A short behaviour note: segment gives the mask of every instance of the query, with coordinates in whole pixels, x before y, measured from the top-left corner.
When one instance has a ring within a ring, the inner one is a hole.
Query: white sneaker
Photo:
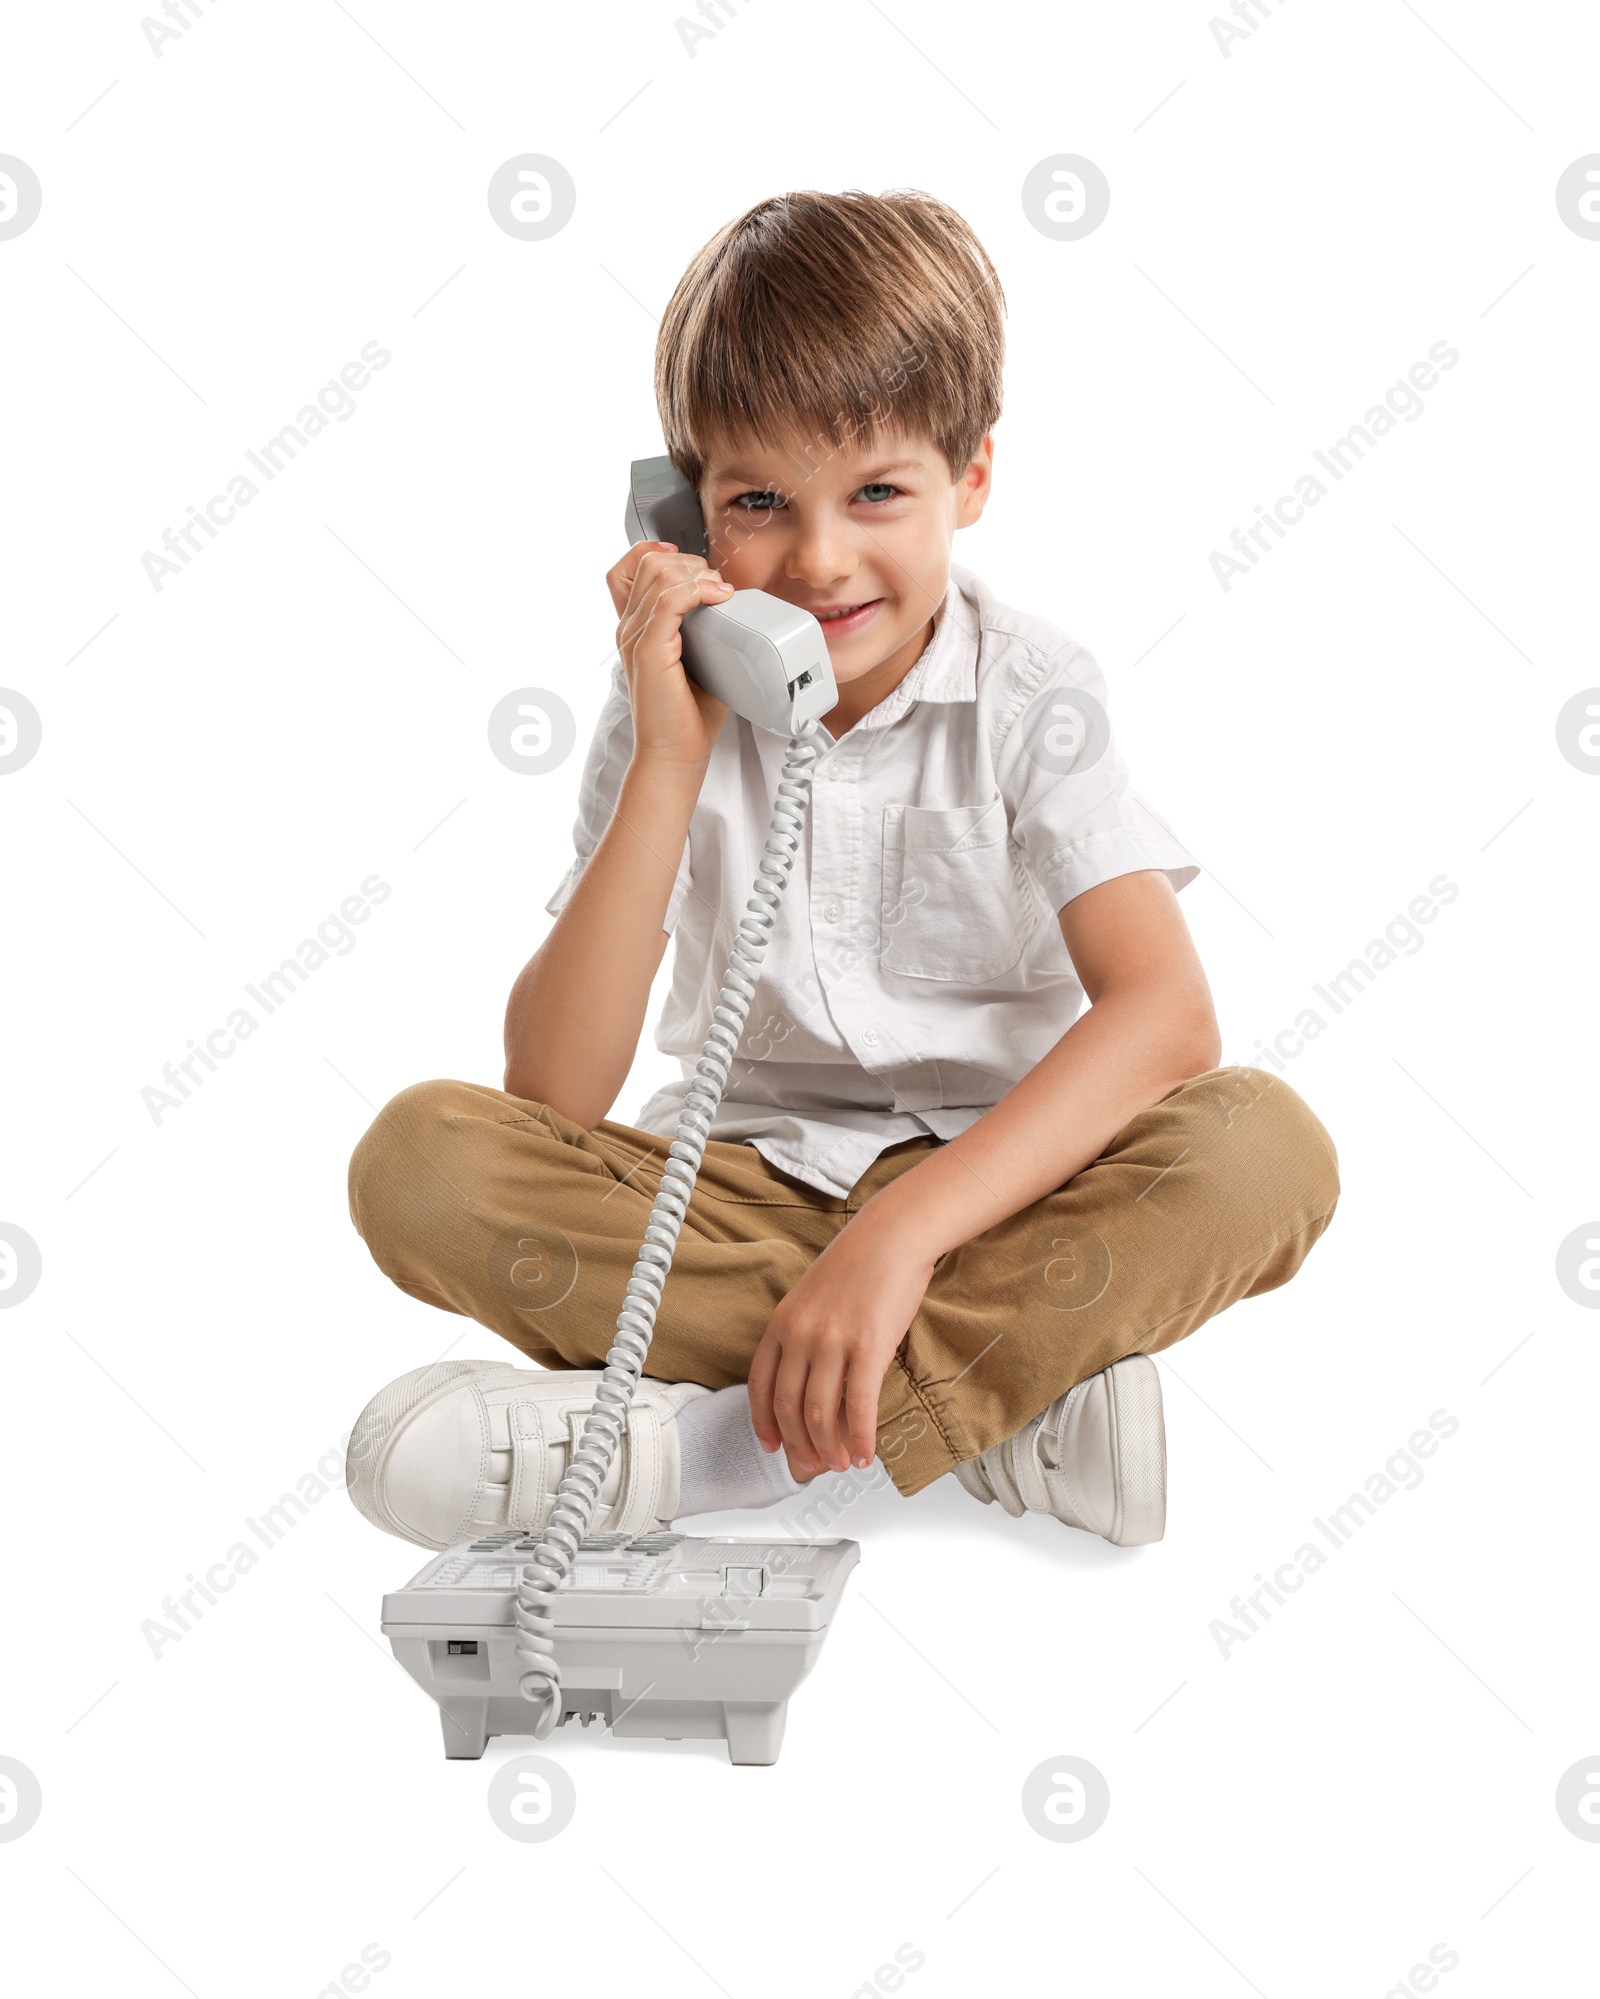
[[[970,1494],[988,1504],[997,1500],[1008,1514],[1048,1513],[1068,1525],[1095,1533],[1120,1546],[1160,1541],[1164,1532],[1166,1459],[1160,1379],[1152,1359],[1133,1354],[1075,1386],[1016,1434],[955,1469],[955,1476]]]
[[[443,1362],[404,1374],[374,1396],[356,1421],[347,1452],[347,1486],[358,1511],[382,1530],[431,1549],[447,1548],[497,1529],[542,1530],[549,1519],[558,1485],[582,1434],[602,1370],[530,1370],[491,1360]],[[619,1448],[606,1477],[589,1531],[646,1532],[669,1524],[678,1507],[680,1462],[675,1414],[687,1400],[713,1392],[695,1382],[672,1383],[641,1378]]]

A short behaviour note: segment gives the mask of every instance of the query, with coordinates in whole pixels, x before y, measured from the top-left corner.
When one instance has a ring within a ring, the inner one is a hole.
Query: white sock
[[[790,1474],[783,1450],[769,1455],[754,1435],[746,1383],[738,1383],[708,1395],[691,1398],[676,1414],[680,1459],[678,1517],[735,1508],[763,1508],[805,1489]]]

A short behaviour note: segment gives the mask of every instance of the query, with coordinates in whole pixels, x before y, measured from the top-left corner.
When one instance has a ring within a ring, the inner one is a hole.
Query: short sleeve
[[[1050,658],[1041,671],[1020,671],[1012,722],[1001,743],[995,767],[1011,830],[1051,907],[1057,911],[1090,888],[1129,872],[1160,868],[1178,891],[1200,872],[1200,865],[1161,817],[1133,790],[1111,726],[1105,678],[1091,653],[1074,643]]]
[[[632,714],[622,664],[614,660],[610,684],[595,726],[580,778],[577,815],[573,828],[574,857],[544,906],[550,916],[559,915],[610,823],[633,751]],[[690,844],[686,838],[661,926],[668,933],[674,929],[690,888]]]

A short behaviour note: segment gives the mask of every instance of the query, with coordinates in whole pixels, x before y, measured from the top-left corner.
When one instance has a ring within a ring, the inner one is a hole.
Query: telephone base
[[[789,1697],[815,1664],[859,1548],[857,1543],[702,1539],[658,1531],[637,1537],[610,1532],[585,1539],[556,1596],[556,1659],[561,1677],[562,1722],[624,1737],[726,1741],[732,1764],[771,1765],[782,1744]],[[537,1538],[506,1531],[438,1554],[402,1589],[383,1598],[383,1628],[397,1659],[439,1705],[446,1758],[471,1761],[483,1756],[490,1736],[530,1733],[529,1704],[521,1697],[514,1604],[518,1570],[537,1546]]]
[[[761,1703],[636,1702],[613,1715],[609,1704],[565,1708],[559,1728],[600,1725],[600,1733],[674,1741],[693,1739],[726,1740],[731,1764],[761,1766],[776,1763],[784,1734],[788,1702]],[[480,1760],[492,1735],[527,1733],[526,1704],[518,1694],[509,1700],[479,1701],[439,1700],[445,1758],[451,1760]]]

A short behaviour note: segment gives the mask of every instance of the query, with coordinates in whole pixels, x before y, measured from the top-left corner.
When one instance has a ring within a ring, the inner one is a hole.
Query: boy
[[[1008,608],[950,556],[953,533],[979,519],[991,491],[1003,348],[1000,283],[971,230],[942,202],[906,192],[791,195],[761,203],[708,242],[682,279],[659,330],[655,382],[668,454],[699,492],[713,560],[639,542],[609,572],[619,655],[582,775],[573,861],[545,908],[558,919],[509,996],[504,1090],[446,1080],[413,1086],[388,1103],[351,1158],[351,1216],[383,1270],[409,1294],[492,1327],[540,1366],[451,1361],[402,1376],[368,1404],[351,1439],[351,1495],[379,1527],[436,1548],[500,1527],[541,1528],[590,1403],[688,1083],[667,1084],[627,1126],[606,1115],[628,1072],[667,938],[680,943],[656,1041],[691,1074],[768,829],[786,742],[725,709],[683,674],[679,627],[688,609],[755,587],[812,611],[822,623],[840,695],[818,734],[808,823],[680,1238],[633,1415],[592,1525],[638,1531],[704,1510],[770,1505],[821,1473],[881,1461],[903,1495],[952,1470],[972,1496],[1131,1544],[1160,1539],[1165,1519],[1165,1450],[1156,1352],[1236,1300],[1286,1283],[1330,1220],[1340,1191],[1332,1141],[1288,1084],[1253,1068],[1223,1067],[1210,993],[1175,898],[1199,864],[1129,786],[1091,654],[1041,617]]]

